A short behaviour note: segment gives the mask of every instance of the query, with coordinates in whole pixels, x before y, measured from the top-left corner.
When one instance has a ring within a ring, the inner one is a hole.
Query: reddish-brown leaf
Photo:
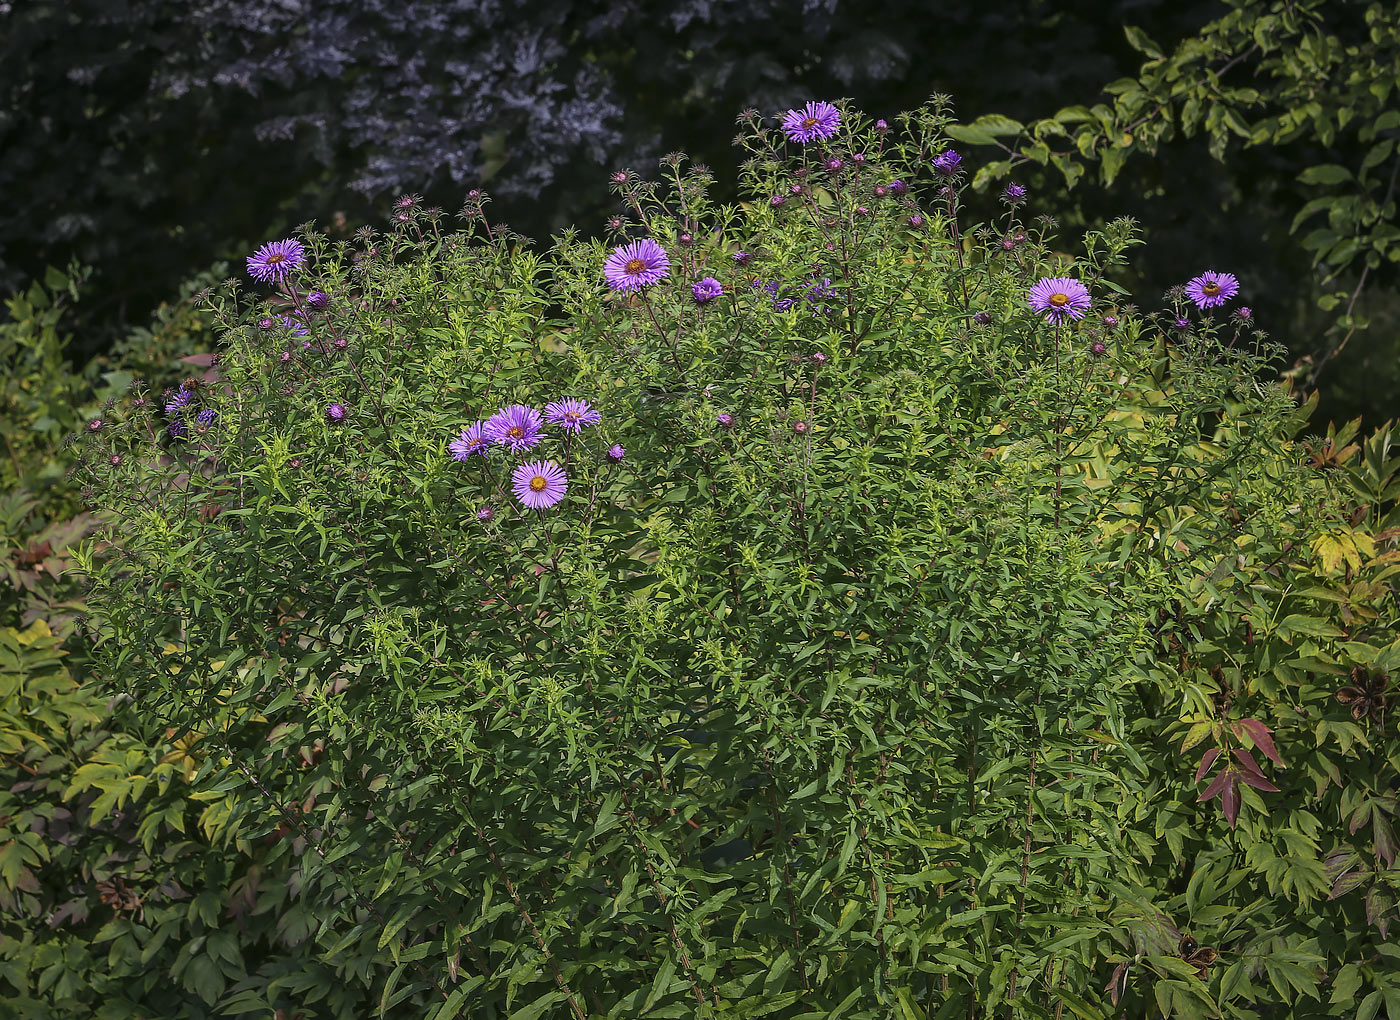
[[[1375,850],[1376,856],[1385,863],[1388,869],[1393,866],[1397,855],[1397,844],[1395,834],[1390,822],[1377,813],[1374,818]]]
[[[1372,877],[1370,871],[1353,871],[1339,877],[1333,884],[1328,900],[1334,900],[1363,885]]]
[[[1204,792],[1198,796],[1198,803],[1209,800],[1220,794],[1227,784],[1230,784],[1234,774],[1231,769],[1227,768],[1219,773],[1208,786]]]
[[[1251,718],[1244,718],[1239,721],[1240,726],[1248,735],[1256,747],[1278,766],[1283,767],[1283,763],[1272,738],[1270,729],[1257,719]]]
[[[1254,788],[1266,792],[1279,792],[1279,788],[1262,775],[1245,770],[1239,774],[1239,779]]]
[[[1199,783],[1219,756],[1220,752],[1219,748],[1211,748],[1204,753],[1195,776],[1195,781]]]
[[[1128,963],[1124,961],[1115,968],[1105,989],[1110,998],[1111,1004],[1115,1006],[1117,1005],[1126,988],[1126,983]]]
[[[1349,833],[1354,834],[1365,825],[1370,818],[1372,813],[1370,800],[1363,800],[1356,808],[1353,812],[1349,825]]]
[[[1238,773],[1227,772],[1229,779],[1222,794],[1222,807],[1225,815],[1232,829],[1235,828],[1240,806],[1240,798],[1238,785],[1239,781]]]
[[[1263,774],[1261,769],[1253,757],[1248,750],[1241,748],[1232,749],[1232,754],[1240,763],[1246,773],[1251,773],[1262,778]]]

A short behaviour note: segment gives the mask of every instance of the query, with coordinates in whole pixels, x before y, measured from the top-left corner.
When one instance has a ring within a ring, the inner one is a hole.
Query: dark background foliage
[[[937,91],[953,95],[965,120],[992,111],[1019,118],[1046,116],[1063,103],[1093,100],[1104,83],[1135,72],[1142,59],[1124,38],[1123,23],[1138,24],[1160,41],[1186,37],[1221,12],[1218,2],[1099,1],[924,4],[901,0],[611,0],[607,3],[536,0],[198,0],[36,0],[0,13],[0,192],[9,199],[0,215],[0,289],[10,289],[75,256],[97,269],[77,349],[97,350],[214,257],[234,258],[306,218],[349,228],[374,216],[397,191],[416,191],[452,210],[469,186],[486,186],[495,198],[492,215],[537,238],[572,222],[591,229],[607,214],[601,175],[621,163],[644,169],[664,150],[679,147],[721,172],[720,191],[733,188],[734,115],[750,105],[768,114],[811,97],[851,96],[866,110],[891,117]],[[1268,230],[1240,229],[1240,218],[1199,215],[1242,200],[1247,220],[1281,230],[1267,193],[1250,186],[1276,170],[1248,160],[1225,171],[1199,151],[1134,164],[1109,197],[1086,189],[1080,203],[1093,221],[1129,211],[1142,219],[1153,237],[1157,261],[1147,267],[1153,286],[1165,286],[1211,263],[1241,272],[1255,294],[1292,295],[1301,259]],[[1284,297],[1277,310],[1298,317]]]

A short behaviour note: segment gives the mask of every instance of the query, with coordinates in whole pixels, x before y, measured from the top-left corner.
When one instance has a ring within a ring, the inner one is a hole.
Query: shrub
[[[212,947],[224,928],[212,913],[187,953],[219,977],[215,1009],[408,1016],[1016,1016],[1137,1014],[1244,1015],[1272,995],[1314,995],[1319,969],[1365,935],[1355,911],[1328,915],[1349,934],[1341,948],[1306,933],[1321,885],[1279,878],[1258,856],[1287,760],[1273,736],[1284,731],[1275,643],[1343,635],[1267,612],[1295,596],[1260,581],[1328,531],[1342,498],[1290,444],[1303,419],[1284,387],[1263,381],[1268,351],[1240,314],[1136,311],[1115,279],[1138,237],[1125,219],[1088,233],[1077,258],[1057,253],[1050,219],[959,224],[962,170],[944,146],[946,108],[935,101],[890,132],[847,111],[839,128],[815,110],[801,146],[750,122],[745,206],[713,206],[707,171],[668,156],[661,184],[613,178],[631,214],[608,247],[565,234],[542,256],[468,212],[461,232],[414,207],[396,230],[337,246],[312,231],[261,275],[285,278],[271,291],[217,293],[222,382],[130,407],[86,455],[110,546],[93,591],[101,667],[151,723],[203,733],[207,752],[190,781],[240,846],[279,833],[298,925],[316,948],[316,968],[253,967]],[[1190,746],[1217,743],[1203,804],[1175,747],[1180,701]],[[1321,829],[1295,817],[1278,857],[1320,851]],[[1227,643],[1243,601],[1261,622],[1244,642]],[[1376,615],[1345,636],[1363,647],[1386,623]],[[1267,878],[1272,915],[1262,928],[1251,903]],[[1353,975],[1388,995],[1381,967],[1364,964]]]

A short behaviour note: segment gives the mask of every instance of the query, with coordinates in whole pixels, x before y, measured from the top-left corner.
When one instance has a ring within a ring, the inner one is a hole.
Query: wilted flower
[[[751,261],[752,256],[749,252],[741,250],[733,253],[731,257],[734,262],[739,265],[746,265]]]
[[[489,521],[495,516],[494,509],[488,504],[479,508],[476,513],[477,520],[484,522]]]
[[[877,134],[882,135],[888,134],[889,126],[884,119],[878,119],[875,124],[875,130]]]
[[[322,310],[328,306],[330,302],[330,296],[321,290],[314,290],[307,297],[307,304],[314,309],[318,310]]]
[[[96,418],[89,421],[87,425],[87,430],[91,433],[95,433],[100,432],[106,423],[100,418]]]
[[[863,152],[857,152],[852,154],[850,158],[852,163],[858,166],[864,165],[867,158]]]
[[[1174,325],[1177,330],[1184,331],[1189,330],[1190,326],[1190,322],[1187,318],[1178,316],[1174,321]]]
[[[878,185],[872,190],[876,198],[884,198],[888,193],[888,188],[884,185]]]
[[[973,315],[973,321],[980,325],[987,325],[991,323],[992,317],[987,311],[981,311]]]
[[[826,170],[830,172],[836,172],[842,169],[844,165],[843,161],[839,157],[833,156],[825,161],[824,165]]]
[[[546,405],[545,416],[547,422],[560,425],[568,432],[578,434],[583,427],[596,424],[601,421],[601,414],[590,406],[586,401],[574,398],[567,398]]]
[[[339,403],[332,403],[326,408],[325,417],[328,423],[333,424],[338,424],[344,422],[348,413],[346,407]]]
[[[1042,278],[1031,288],[1028,304],[1038,314],[1043,313],[1047,322],[1058,324],[1065,318],[1081,319],[1090,306],[1090,296],[1083,283],[1072,278]]]
[[[567,478],[565,472],[554,461],[537,461],[522,465],[515,470],[512,477],[513,489],[517,497],[527,508],[542,509],[556,505],[564,496],[567,490]]]
[[[1097,342],[1091,345],[1090,352],[1097,357],[1101,357],[1105,355],[1107,351],[1106,345],[1100,342]]]
[[[732,427],[733,419],[729,413],[724,412],[720,412],[716,418],[717,423],[722,427],[727,428]]]
[[[818,351],[811,354],[811,362],[819,367],[823,365],[829,360],[827,355],[824,352]]]
[[[1385,672],[1371,672],[1357,665],[1351,672],[1352,683],[1339,689],[1335,696],[1337,701],[1349,707],[1353,718],[1359,721],[1373,714],[1378,720],[1382,717],[1387,704],[1387,691],[1391,680]]]
[[[652,239],[640,239],[615,249],[606,261],[604,268],[605,280],[611,289],[619,291],[631,291],[655,284],[669,275],[670,261],[664,249]]]
[[[1027,189],[1023,186],[1017,183],[1008,183],[1002,194],[1001,198],[1006,204],[1015,206],[1025,200],[1027,193]]]
[[[1104,315],[1102,321],[1104,326],[1109,329],[1117,328],[1118,322],[1117,316],[1111,315]]]
[[[906,184],[901,180],[896,179],[887,186],[890,193],[897,197],[901,197],[906,194],[908,189]]]
[[[263,331],[269,331],[275,326],[275,320],[270,317],[263,317],[259,319],[257,324],[259,329]]]
[[[479,420],[463,431],[458,438],[450,442],[448,447],[450,455],[459,462],[466,462],[473,454],[488,455],[489,441],[485,433],[485,422]]]
[[[799,419],[793,423],[792,427],[794,432],[800,435],[804,435],[808,433],[810,429],[810,423],[804,420]]]
[[[1252,321],[1252,308],[1248,306],[1240,306],[1234,313],[1237,318],[1246,323]]]
[[[706,277],[692,285],[692,292],[694,299],[697,303],[704,304],[723,295],[723,287],[714,277]]]
[[[506,446],[514,452],[530,449],[538,444],[543,426],[543,420],[539,412],[530,406],[515,404],[502,409],[485,422],[484,433],[489,442]]]
[[[827,139],[836,133],[841,121],[840,114],[836,107],[828,102],[808,102],[802,110],[788,110],[780,127],[790,142],[805,143]]]
[[[285,279],[289,274],[302,266],[305,260],[305,249],[300,241],[290,238],[265,244],[252,255],[247,258],[247,268],[250,275],[260,282],[279,282]]]
[[[781,206],[785,201],[785,196],[775,194],[770,197],[770,206],[775,208]]]
[[[1187,282],[1184,295],[1199,308],[1204,309],[1220,306],[1239,292],[1240,287],[1237,278],[1231,274],[1207,271]]]
[[[858,216],[868,216],[870,212],[869,208],[865,206],[858,206],[855,211]]]
[[[625,448],[619,444],[614,444],[606,453],[607,457],[614,462],[619,462],[623,460],[625,455]]]
[[[197,414],[196,419],[199,423],[206,426],[212,424],[217,418],[217,413],[215,410],[206,408]]]
[[[913,214],[908,219],[909,228],[918,229],[922,228],[925,222],[924,217],[918,214]]]

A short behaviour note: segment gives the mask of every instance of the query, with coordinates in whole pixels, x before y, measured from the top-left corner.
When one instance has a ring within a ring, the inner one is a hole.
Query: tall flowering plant
[[[481,218],[478,195],[459,229],[423,217],[337,246],[308,231],[295,259],[256,255],[254,289],[218,293],[222,383],[165,409],[131,410],[96,439],[117,457],[93,481],[111,547],[93,593],[105,670],[163,725],[201,726],[215,745],[200,778],[237,839],[283,827],[300,840],[299,890],[330,969],[393,1016],[686,1016],[1097,1015],[1136,988],[1119,939],[1142,936],[1161,888],[1134,809],[1155,796],[1136,719],[1155,695],[1153,620],[1194,598],[1200,575],[1248,536],[1273,536],[1324,495],[1313,479],[1275,470],[1295,423],[1291,398],[1259,380],[1266,352],[1254,332],[1228,344],[1210,319],[1183,345],[1170,319],[1130,307],[1113,276],[1138,238],[1127,220],[1089,233],[1069,260],[1046,224],[1022,220],[1023,188],[996,222],[964,230],[961,159],[948,155],[939,103],[905,116],[899,129],[821,102],[770,121],[746,115],[748,205],[711,204],[708,171],[668,155],[659,182],[613,174],[621,211],[606,243],[565,234],[543,255]],[[1176,958],[1150,943],[1129,952],[1139,969],[1180,984],[1182,1002],[1208,1002],[1214,957]],[[268,1008],[284,1007],[288,994],[262,984]]]

